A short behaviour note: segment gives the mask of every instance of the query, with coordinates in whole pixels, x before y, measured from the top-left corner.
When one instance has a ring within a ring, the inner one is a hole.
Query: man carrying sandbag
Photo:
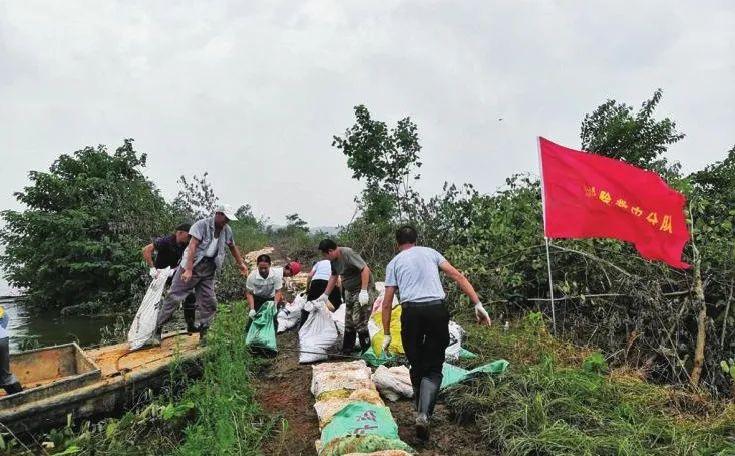
[[[154,279],[158,277],[160,270],[169,267],[172,275],[179,266],[182,256],[189,242],[191,236],[189,232],[191,225],[186,222],[177,226],[173,234],[160,237],[145,246],[142,250],[143,257],[150,269],[150,276]],[[183,307],[184,317],[187,327],[187,332],[191,334],[196,331],[195,322],[195,295],[192,291],[183,302]],[[172,280],[172,276],[167,280],[166,285],[170,287]],[[152,257],[155,252],[155,259]]]
[[[365,352],[370,346],[370,339],[367,325],[372,307],[377,295],[373,275],[369,267],[360,255],[351,248],[339,246],[331,239],[325,239],[320,242],[318,248],[326,259],[331,261],[331,275],[323,294],[314,301],[318,305],[325,305],[337,283],[337,277],[341,276],[346,308],[345,329],[342,353],[350,356],[354,350],[356,334],[359,338],[361,349]]]
[[[445,358],[445,351],[449,343],[449,314],[444,301],[446,296],[439,275],[439,269],[457,283],[462,292],[467,295],[474,306],[475,315],[479,324],[490,326],[491,320],[470,282],[438,252],[431,248],[416,246],[417,232],[412,226],[403,226],[397,230],[396,236],[399,252],[386,267],[385,295],[382,308],[384,335],[382,348],[385,352],[391,344],[390,323],[394,294],[398,291],[402,307],[401,324],[401,336],[405,354],[410,364],[410,375],[413,388],[417,413],[416,424],[416,434],[419,439],[429,440],[429,422],[442,381],[442,368]]]
[[[302,268],[298,262],[293,261],[289,263],[282,268],[272,267],[272,260],[270,256],[266,254],[262,254],[257,257],[256,262],[257,269],[252,271],[248,277],[246,283],[246,298],[249,305],[249,317],[248,328],[252,320],[263,304],[270,301],[275,302],[277,308],[283,304],[283,281],[284,277],[290,277],[299,273]]]
[[[217,304],[215,293],[215,273],[222,266],[225,256],[225,246],[228,247],[244,277],[248,277],[248,269],[234,241],[232,230],[227,224],[237,219],[230,205],[221,205],[215,211],[214,216],[197,221],[188,232],[192,237],[182,259],[181,264],[174,276],[170,291],[165,299],[157,321],[153,342],[160,345],[160,336],[163,325],[170,319],[173,313],[193,290],[196,295],[196,303],[199,311],[197,328],[200,333],[200,345],[206,344],[206,334],[216,312]]]

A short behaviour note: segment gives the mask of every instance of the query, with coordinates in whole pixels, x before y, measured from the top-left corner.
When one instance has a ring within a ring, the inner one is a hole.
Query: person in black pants
[[[331,274],[331,265],[330,261],[325,259],[315,263],[309,274],[307,284],[307,301],[313,301],[320,297],[326,290]],[[330,310],[333,312],[339,308],[343,302],[342,297],[342,291],[340,286],[335,286],[329,295],[328,300],[331,305]],[[299,328],[305,323],[308,318],[309,313],[302,309]]]
[[[174,233],[169,235],[160,237],[144,247],[142,251],[143,256],[150,269],[150,274],[152,278],[156,278],[160,270],[170,266],[172,272],[171,276],[167,279],[166,288],[170,287],[173,277],[173,273],[179,265],[183,254],[188,244],[191,237],[189,233],[191,225],[187,223],[183,223],[176,227]],[[194,291],[185,298],[182,305],[188,334],[196,332],[195,321],[196,300]],[[156,255],[154,260],[153,256],[154,251]]]
[[[450,317],[444,301],[445,295],[439,275],[440,270],[457,283],[459,287],[472,301],[478,323],[490,326],[491,320],[470,282],[438,252],[431,248],[416,246],[417,232],[412,226],[403,226],[396,231],[396,239],[400,253],[390,261],[386,270],[385,294],[382,309],[382,321],[384,330],[383,351],[387,350],[391,344],[390,324],[393,299],[396,292],[400,295],[402,308],[401,323],[401,335],[403,347],[410,366],[410,377],[414,392],[416,412],[416,433],[419,440],[429,439],[429,423],[442,380],[442,368],[445,358],[445,351],[449,344],[448,324]]]

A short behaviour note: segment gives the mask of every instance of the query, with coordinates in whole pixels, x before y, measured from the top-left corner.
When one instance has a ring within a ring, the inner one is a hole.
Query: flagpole
[[[555,309],[555,304],[553,284],[553,279],[550,260],[549,245],[549,239],[546,235],[546,216],[545,195],[543,173],[543,168],[540,141],[541,137],[537,137],[537,142],[539,163],[541,190],[543,225],[547,264],[547,269],[549,285],[549,293],[551,302],[552,314],[553,330],[555,337],[557,333],[557,329]]]

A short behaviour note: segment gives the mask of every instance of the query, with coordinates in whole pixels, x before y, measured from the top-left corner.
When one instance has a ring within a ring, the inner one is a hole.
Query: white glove
[[[367,290],[361,290],[358,297],[358,301],[361,306],[363,305],[367,305],[369,302],[369,294]]]
[[[321,294],[317,299],[313,301],[314,304],[318,303],[325,304],[328,300],[328,295],[326,294]]]
[[[392,338],[390,334],[384,334],[383,336],[382,349],[382,353],[384,353],[388,356],[388,350],[392,340]]]
[[[255,309],[250,309],[249,314],[248,314],[250,319],[252,319],[256,316],[256,312]]]
[[[314,300],[312,304],[313,310],[318,310],[324,308],[325,304],[325,302],[320,300]]]
[[[168,273],[168,277],[173,277],[175,274],[178,268],[170,268]]]
[[[149,274],[151,278],[155,279],[158,277],[159,271],[155,267],[151,267],[149,270]]]
[[[474,307],[475,315],[478,323],[483,324],[487,323],[489,325],[491,322],[489,315],[481,302],[477,302]]]

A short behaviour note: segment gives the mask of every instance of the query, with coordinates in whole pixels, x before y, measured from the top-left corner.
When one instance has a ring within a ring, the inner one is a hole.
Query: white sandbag
[[[353,391],[361,389],[375,389],[374,385],[370,378],[371,374],[370,368],[365,365],[365,367],[352,369],[323,371],[313,371],[311,390],[312,394],[317,398],[324,393],[340,390],[344,390]]]
[[[282,333],[296,326],[300,320],[302,310],[307,299],[305,293],[301,293],[294,299],[293,303],[289,303],[279,310],[277,316],[277,333]]]
[[[330,351],[339,342],[339,335],[335,324],[329,311],[324,307],[314,309],[310,302],[306,302],[304,309],[310,312],[309,317],[299,331],[299,344],[300,350],[299,359],[299,363],[311,363],[326,360]]]
[[[345,325],[346,309],[346,305],[343,303],[340,307],[333,312],[331,312],[332,319],[336,325],[339,334],[341,338],[344,333]]]
[[[371,377],[381,395],[391,401],[394,402],[401,398],[409,398],[413,397],[413,389],[411,383],[409,371],[407,367],[403,366],[388,368],[384,366],[379,366]]]
[[[160,269],[157,277],[150,284],[134,318],[128,333],[129,350],[131,351],[139,349],[151,338],[155,330],[163,292],[171,268],[167,267],[164,269]]]
[[[445,352],[446,361],[456,361],[459,357],[466,332],[459,324],[454,321],[449,321],[449,344]]]
[[[311,366],[312,368],[312,375],[316,375],[328,372],[339,372],[355,370],[363,370],[369,367],[364,360],[355,360],[357,361],[346,362],[342,362],[322,363]]]

